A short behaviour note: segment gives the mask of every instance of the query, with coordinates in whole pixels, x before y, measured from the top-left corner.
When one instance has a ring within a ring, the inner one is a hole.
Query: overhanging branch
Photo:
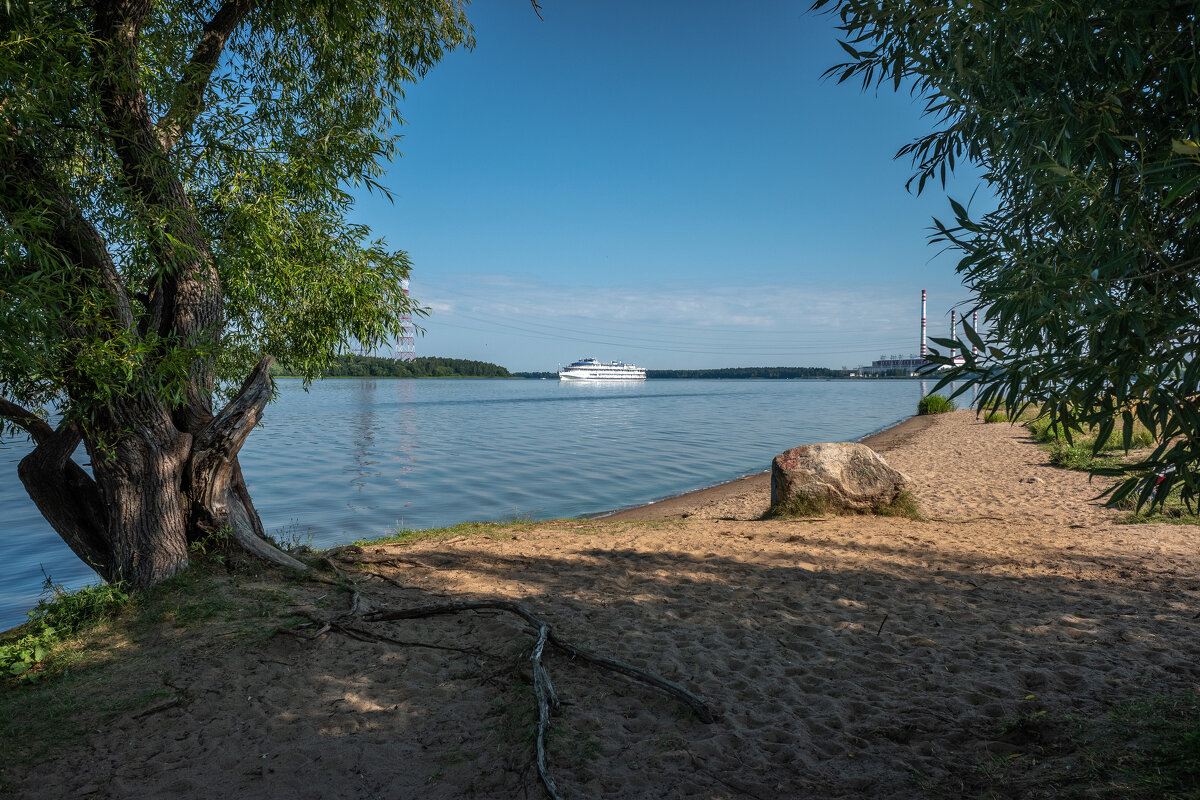
[[[168,152],[187,134],[195,120],[204,109],[204,93],[212,74],[218,63],[228,40],[239,25],[257,5],[256,0],[227,0],[204,27],[199,41],[175,88],[171,107],[159,121],[156,127],[163,149]]]
[[[32,425],[38,446],[19,462],[18,475],[28,494],[44,517],[78,557],[88,564],[107,580],[112,578],[112,554],[105,532],[108,512],[101,498],[99,490],[91,476],[71,458],[82,440],[82,433],[75,423],[65,423],[45,436],[48,425],[42,421],[41,426]]]
[[[0,417],[18,426],[30,434],[36,444],[42,444],[53,436],[54,430],[48,423],[32,412],[4,398],[0,398]]]
[[[8,131],[0,147],[0,215],[11,220],[30,213],[42,212],[50,223],[49,230],[37,236],[40,244],[61,254],[68,263],[79,270],[78,278],[101,287],[110,300],[112,318],[123,329],[132,330],[134,323],[130,300],[115,264],[108,251],[104,238],[85,216],[60,184],[47,173],[22,134],[15,131]],[[81,335],[80,330],[67,331],[72,335]],[[29,231],[35,226],[22,226],[22,230]]]

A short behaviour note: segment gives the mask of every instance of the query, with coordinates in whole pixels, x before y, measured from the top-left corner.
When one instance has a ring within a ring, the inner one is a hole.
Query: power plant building
[[[926,290],[922,290],[921,311],[920,355],[911,354],[906,357],[898,355],[882,356],[869,366],[860,367],[857,372],[862,375],[873,375],[900,374],[915,376],[929,367],[930,363],[927,359],[927,326],[926,309],[927,299]],[[953,365],[958,366],[965,364],[965,358],[952,348],[950,355]],[[952,309],[950,339],[957,338],[957,312]],[[977,312],[973,320],[977,326]]]

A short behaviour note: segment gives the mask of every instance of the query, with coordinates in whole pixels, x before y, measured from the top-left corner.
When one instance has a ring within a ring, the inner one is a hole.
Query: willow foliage
[[[18,0],[0,6],[0,424],[26,432],[37,446],[19,464],[18,475],[40,512],[77,554],[106,578],[149,587],[186,565],[189,546],[213,531],[227,531],[250,552],[296,569],[304,566],[269,545],[241,473],[237,455],[271,396],[269,369],[276,358],[312,378],[352,339],[371,344],[400,336],[411,304],[401,284],[409,271],[408,258],[348,219],[354,189],[384,190],[377,182],[396,149],[402,92],[453,47],[472,44],[462,0]],[[90,474],[71,459],[81,442],[91,460]],[[51,403],[62,412],[52,428],[45,412]]]
[[[1129,445],[1137,419],[1161,442],[1147,460],[1129,468],[1114,501],[1135,494],[1139,503],[1160,502],[1166,494],[1128,474],[1168,470],[1166,486],[1181,485],[1184,499],[1193,503],[1200,492],[1200,359],[1200,99],[1200,36],[1197,3],[1172,0],[1046,0],[930,2],[926,0],[817,0],[813,8],[837,12],[850,60],[827,71],[839,80],[909,91],[922,100],[934,130],[899,151],[913,160],[917,192],[964,163],[974,166],[998,201],[995,210],[977,215],[952,199],[953,222],[936,222],[934,240],[962,252],[957,268],[987,322],[977,332],[964,324],[966,340],[951,344],[967,356],[967,364],[944,376],[978,388],[981,408],[1038,406],[1068,430],[1078,425],[1098,427],[1097,451],[1114,435]],[[979,360],[971,358],[971,343],[980,347]]]
[[[82,406],[157,384],[164,397],[181,397],[195,358],[210,362],[218,386],[240,382],[265,352],[314,376],[351,337],[370,343],[400,335],[402,313],[413,310],[399,285],[410,269],[407,257],[347,218],[355,188],[377,189],[386,164],[395,154],[403,88],[433,66],[449,47],[470,44],[470,31],[459,0],[348,0],[92,2],[88,0],[23,0],[0,7],[0,156],[5,168],[0,233],[0,395],[35,405],[55,397]],[[219,290],[221,307],[205,329],[183,337],[171,328],[146,324],[161,288],[198,247],[214,268],[209,288]],[[137,141],[140,130],[124,118],[145,116],[158,143]],[[86,249],[64,242],[64,224],[90,240]],[[105,42],[106,22],[118,32]],[[135,34],[133,47],[118,46]]]

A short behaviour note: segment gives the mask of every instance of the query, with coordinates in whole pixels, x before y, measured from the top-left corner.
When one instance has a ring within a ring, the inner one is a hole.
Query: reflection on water
[[[547,381],[387,380],[324,380],[305,392],[299,381],[279,381],[279,399],[267,409],[264,424],[249,437],[241,457],[245,477],[267,530],[286,539],[310,535],[317,547],[380,536],[396,527],[429,528],[470,520],[570,517],[639,504],[766,469],[774,455],[797,444],[857,439],[914,413],[928,382],[900,380],[846,381],[649,381],[633,385]],[[0,629],[19,622],[37,595],[43,563],[56,581],[78,586],[92,575],[45,524],[16,479],[16,464],[29,445],[11,440],[0,443],[0,506],[5,516],[5,560],[0,561]]]

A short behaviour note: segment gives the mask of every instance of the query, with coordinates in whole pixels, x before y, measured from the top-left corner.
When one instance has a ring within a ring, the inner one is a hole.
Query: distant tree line
[[[458,377],[485,378],[505,378],[512,377],[506,368],[491,363],[471,360],[436,357],[419,357],[410,361],[400,361],[384,358],[354,355],[341,355],[323,372],[323,377],[433,378]],[[273,377],[290,377],[298,374],[281,365],[272,369]]]
[[[647,370],[647,379],[781,379],[846,377],[848,371],[814,367],[744,367],[738,368],[677,370]]]
[[[808,378],[836,378],[849,376],[850,370],[812,367],[746,367],[740,368],[677,370],[647,370],[647,379],[785,379]],[[557,372],[514,372],[513,377],[534,379],[545,378],[557,378]]]

